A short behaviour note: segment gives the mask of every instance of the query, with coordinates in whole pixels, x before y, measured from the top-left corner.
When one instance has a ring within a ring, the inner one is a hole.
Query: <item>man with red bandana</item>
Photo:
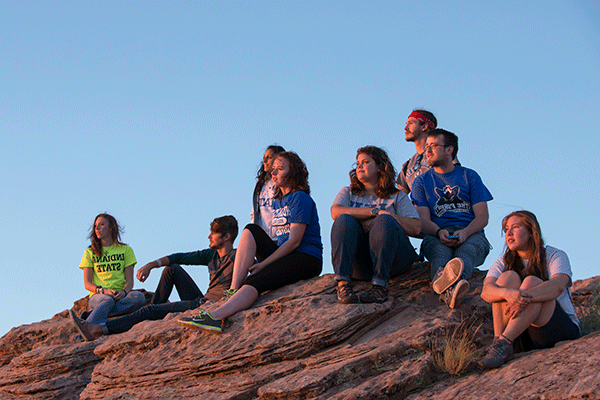
[[[436,128],[437,124],[437,120],[431,112],[424,110],[415,110],[408,116],[405,127],[405,140],[408,142],[414,142],[416,150],[416,154],[403,164],[402,168],[397,177],[396,182],[398,188],[408,194],[411,192],[413,182],[416,177],[430,169],[430,167],[424,153],[424,148],[428,132]]]

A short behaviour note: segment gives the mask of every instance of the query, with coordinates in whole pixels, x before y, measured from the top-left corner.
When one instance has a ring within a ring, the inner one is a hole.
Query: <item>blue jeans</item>
[[[490,245],[484,234],[480,231],[468,237],[466,241],[456,248],[445,246],[437,237],[430,235],[426,235],[422,243],[422,251],[425,256],[431,263],[431,278],[433,279],[438,269],[444,267],[448,261],[454,258],[460,258],[464,264],[463,272],[460,279],[468,279],[471,275],[475,267],[482,265],[490,250]],[[447,230],[451,233],[464,227],[452,227]]]
[[[110,296],[98,293],[93,295],[89,300],[89,306],[92,310],[86,320],[87,321],[94,324],[99,324],[106,321],[109,316],[124,314],[132,312],[145,305],[145,295],[138,291],[132,290],[123,298],[118,301],[116,301]]]
[[[389,215],[378,215],[371,222],[367,233],[362,226],[354,217],[343,213],[334,222],[331,232],[332,260],[336,280],[348,281],[352,278],[360,280],[370,280],[374,284],[386,287],[391,277],[397,276],[409,270],[413,263],[418,257],[407,236],[395,219]]]

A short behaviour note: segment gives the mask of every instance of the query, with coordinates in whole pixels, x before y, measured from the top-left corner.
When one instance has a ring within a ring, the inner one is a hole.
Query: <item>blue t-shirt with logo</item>
[[[475,217],[472,207],[476,203],[491,201],[493,197],[482,181],[479,175],[473,170],[455,164],[453,171],[443,174],[436,173],[433,168],[415,178],[411,193],[412,199],[417,207],[429,207],[431,220],[441,228],[448,228],[454,226],[466,227]]]
[[[277,242],[279,247],[289,239],[290,227],[290,223],[302,223],[306,224],[306,228],[300,244],[296,249],[297,251],[309,254],[322,260],[322,254],[323,248],[320,233],[320,227],[316,205],[310,195],[303,191],[299,190],[284,195],[281,199],[275,199],[273,203],[273,208],[272,231],[277,237]]]

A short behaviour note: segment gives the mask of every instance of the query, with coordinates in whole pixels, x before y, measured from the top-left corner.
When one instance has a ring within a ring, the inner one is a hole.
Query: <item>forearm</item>
[[[353,217],[358,220],[364,220],[375,217],[372,213],[373,208],[367,207],[347,207],[339,205],[333,205],[331,208],[331,215],[333,220],[336,220],[340,215],[345,214],[349,215]]]
[[[481,298],[485,301],[489,303],[494,303],[503,302],[507,301],[507,294],[509,290],[515,290],[513,289],[509,289],[496,285],[495,283],[489,284],[484,283],[481,295]]]
[[[560,283],[549,280],[543,282],[537,286],[530,289],[526,289],[526,292],[532,296],[532,302],[546,302],[557,298],[563,291],[565,286],[560,285]]]
[[[407,235],[415,237],[421,233],[421,228],[422,224],[420,219],[401,216],[394,214],[390,214],[399,224],[400,226]]]
[[[488,223],[488,219],[487,216],[476,216],[467,227],[463,228],[463,230],[469,236],[470,236],[483,230]]]
[[[289,240],[279,246],[277,250],[272,253],[269,257],[262,261],[262,264],[267,265],[289,254],[297,248],[300,243],[296,243]]]

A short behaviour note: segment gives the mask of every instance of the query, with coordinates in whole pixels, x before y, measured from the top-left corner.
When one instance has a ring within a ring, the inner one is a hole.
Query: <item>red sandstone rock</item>
[[[471,280],[472,292],[458,310],[449,310],[430,289],[427,269],[421,268],[390,282],[390,301],[383,304],[337,304],[333,276],[327,275],[280,289],[262,296],[251,309],[238,313],[226,321],[223,336],[183,328],[176,323],[177,318],[195,313],[171,314],[161,321],[146,321],[121,334],[104,337],[89,343],[75,340],[76,332],[65,311],[48,320],[15,328],[0,339],[0,399],[254,399],[340,399],[421,398],[450,399],[560,398],[565,399],[599,398],[600,343],[597,333],[544,350],[526,353],[499,369],[483,373],[473,368],[461,377],[452,377],[438,370],[433,362],[432,343],[443,343],[444,333],[466,320],[482,324],[475,337],[478,346],[483,347],[492,340],[491,308],[479,298],[484,272],[476,272]],[[579,305],[600,282],[599,277],[574,283],[574,298]],[[358,283],[356,289],[365,290],[369,284]],[[78,302],[75,307],[82,310],[86,305]],[[210,312],[218,303],[206,307]]]

